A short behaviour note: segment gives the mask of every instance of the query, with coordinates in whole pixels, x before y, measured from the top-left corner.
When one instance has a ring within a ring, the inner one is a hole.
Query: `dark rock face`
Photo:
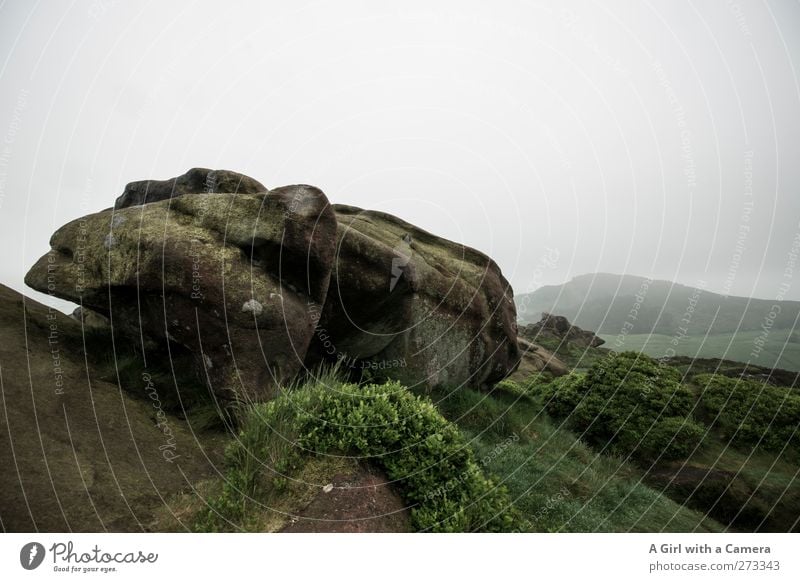
[[[323,359],[341,360],[348,366],[370,370],[401,381],[410,386],[466,386],[478,388],[489,386],[510,374],[518,366],[520,355],[516,340],[516,314],[512,289],[493,260],[478,251],[440,238],[388,214],[335,205],[338,226],[336,258],[327,300],[320,314],[318,329],[307,359],[312,364]]]
[[[126,186],[122,195],[116,199],[114,208],[119,209],[160,201],[187,194],[214,193],[255,194],[267,191],[266,187],[248,176],[227,170],[212,170],[204,168],[192,168],[183,175],[165,180],[147,180],[131,182]]]
[[[519,331],[520,335],[532,342],[540,341],[547,339],[571,343],[580,348],[597,347],[603,345],[605,341],[591,332],[570,324],[566,317],[544,313],[540,321],[523,327]]]
[[[159,418],[152,397],[133,397],[117,385],[98,378],[85,358],[83,331],[79,322],[0,285],[0,363],[2,367],[3,397],[0,401],[0,508],[3,532],[52,532],[145,531],[158,512],[165,512],[163,528],[179,532],[188,526],[180,521],[180,508],[172,505],[172,498],[191,484],[217,475],[225,443],[221,436],[194,432],[186,421],[173,416]],[[151,394],[163,397],[170,387],[156,383]]]
[[[254,194],[196,193],[137,207],[103,211],[74,221],[59,229],[51,239],[52,250],[35,264],[26,276],[26,283],[35,289],[70,300],[110,318],[115,329],[126,329],[132,337],[146,336],[183,345],[196,355],[198,377],[206,379],[212,390],[222,398],[269,400],[277,386],[299,372],[316,323],[307,305],[325,301],[335,248],[336,220],[325,195],[314,187],[299,185]],[[170,357],[165,351],[157,357]]]

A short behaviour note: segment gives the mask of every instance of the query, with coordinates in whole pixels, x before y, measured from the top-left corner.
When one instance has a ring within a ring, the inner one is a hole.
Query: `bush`
[[[705,428],[690,418],[682,417],[670,417],[657,421],[643,444],[643,453],[653,459],[660,455],[663,460],[685,459],[690,455],[698,444],[702,442],[705,435]]]
[[[500,381],[494,386],[494,390],[507,393],[513,396],[527,396],[527,390],[525,385],[521,385],[515,381],[507,378]]]
[[[776,451],[782,450],[786,446],[792,448],[800,447],[800,436],[797,431],[800,420],[800,397],[789,389],[765,384],[755,381],[725,377],[720,375],[699,375],[693,379],[702,389],[700,400],[703,406],[713,421],[713,426],[719,429],[723,436],[733,444],[740,447],[751,447],[760,444],[764,449]]]
[[[546,410],[553,417],[562,419],[570,416],[580,402],[584,393],[586,381],[586,374],[578,373],[574,372],[556,379],[542,390]]]
[[[290,470],[310,454],[341,454],[365,457],[384,470],[407,502],[415,507],[411,511],[412,524],[419,531],[498,531],[514,528],[506,490],[485,476],[476,462],[472,451],[457,427],[442,417],[430,401],[414,395],[397,382],[359,386],[328,378],[311,381],[298,389],[290,390],[271,402],[254,406],[245,417],[239,439],[227,451],[228,474],[224,490],[200,522],[198,529],[217,529],[220,517],[237,523],[245,516],[247,497],[258,498],[263,474]]]
[[[569,427],[579,432],[586,441],[592,444],[609,447],[615,453],[651,459],[657,457],[674,459],[684,457],[690,453],[703,435],[702,427],[688,418],[694,399],[690,391],[680,384],[680,377],[674,369],[660,365],[645,355],[633,352],[624,352],[595,363],[585,374],[571,374],[558,378],[543,390],[545,409],[551,416],[566,420]]]

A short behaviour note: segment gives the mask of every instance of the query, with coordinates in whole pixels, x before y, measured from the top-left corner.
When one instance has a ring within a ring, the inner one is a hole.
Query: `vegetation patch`
[[[239,437],[226,452],[228,469],[222,491],[210,499],[208,509],[201,513],[195,528],[202,531],[246,528],[248,512],[272,491],[279,489],[312,457],[356,457],[374,464],[385,472],[408,504],[412,506],[411,517],[414,528],[421,531],[498,531],[513,529],[515,525],[506,490],[484,475],[462,433],[442,416],[430,401],[413,394],[397,382],[361,386],[340,380],[334,371],[318,374],[300,386],[291,388],[270,402],[253,406],[244,416]]]
[[[680,505],[643,482],[643,472],[635,465],[618,457],[599,453],[580,440],[577,435],[552,421],[544,411],[542,394],[549,381],[537,374],[525,382],[502,381],[489,394],[463,389],[432,391],[431,397],[446,418],[460,427],[474,450],[481,468],[493,475],[508,489],[520,531],[532,532],[641,531],[722,531],[722,526],[702,513]]]
[[[633,352],[624,352],[596,363],[585,374],[574,373],[558,378],[543,389],[544,407],[551,416],[566,420],[567,426],[579,433],[588,443],[610,449],[613,453],[640,458],[668,460],[686,457],[704,437],[704,428],[689,417],[696,401],[690,390],[681,384],[678,372],[670,367],[660,365],[649,357]]]
[[[714,427],[720,431],[722,436],[736,446],[744,448],[758,446],[766,450],[779,451],[785,448],[796,451],[800,443],[800,395],[786,388],[773,386],[752,380],[736,379],[718,375],[699,375],[694,378],[694,382],[701,388],[700,401]]]

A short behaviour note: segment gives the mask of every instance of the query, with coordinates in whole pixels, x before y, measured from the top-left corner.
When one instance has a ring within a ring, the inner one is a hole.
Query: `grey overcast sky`
[[[800,222],[800,3],[751,1],[537,2],[407,1],[222,2],[18,1],[0,4],[0,282],[24,291],[23,274],[48,248],[49,235],[64,222],[109,206],[129,180],[174,177],[192,166],[233,169],[251,175],[270,187],[304,182],[320,186],[332,201],[387,211],[445,237],[476,247],[495,258],[518,293],[594,271],[647,275],[695,285],[702,278],[713,291],[774,299],[782,282],[792,283],[786,299],[800,299],[800,265],[791,264]]]

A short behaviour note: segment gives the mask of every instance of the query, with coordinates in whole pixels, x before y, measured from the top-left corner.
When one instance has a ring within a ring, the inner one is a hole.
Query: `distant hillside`
[[[769,325],[773,304],[781,307],[772,321],[772,329],[792,329],[797,327],[797,319],[800,312],[800,301],[778,301],[726,296],[666,281],[650,280],[638,276],[600,273],[581,275],[562,285],[543,287],[531,293],[520,295],[516,298],[520,322],[527,323],[538,321],[543,311],[565,316],[576,325],[603,335],[617,335],[625,325],[629,334],[655,333],[670,336],[680,333],[683,327],[687,328],[686,336],[761,330],[763,325]]]
[[[606,347],[616,350],[637,350],[655,357],[675,355],[748,361],[763,366],[800,370],[800,301],[777,301],[720,295],[712,292],[666,281],[652,280],[636,276],[599,273],[579,276],[562,285],[542,287],[534,292],[517,296],[518,318],[524,324],[539,321],[542,312],[565,316],[577,326],[597,333],[607,342]]]

